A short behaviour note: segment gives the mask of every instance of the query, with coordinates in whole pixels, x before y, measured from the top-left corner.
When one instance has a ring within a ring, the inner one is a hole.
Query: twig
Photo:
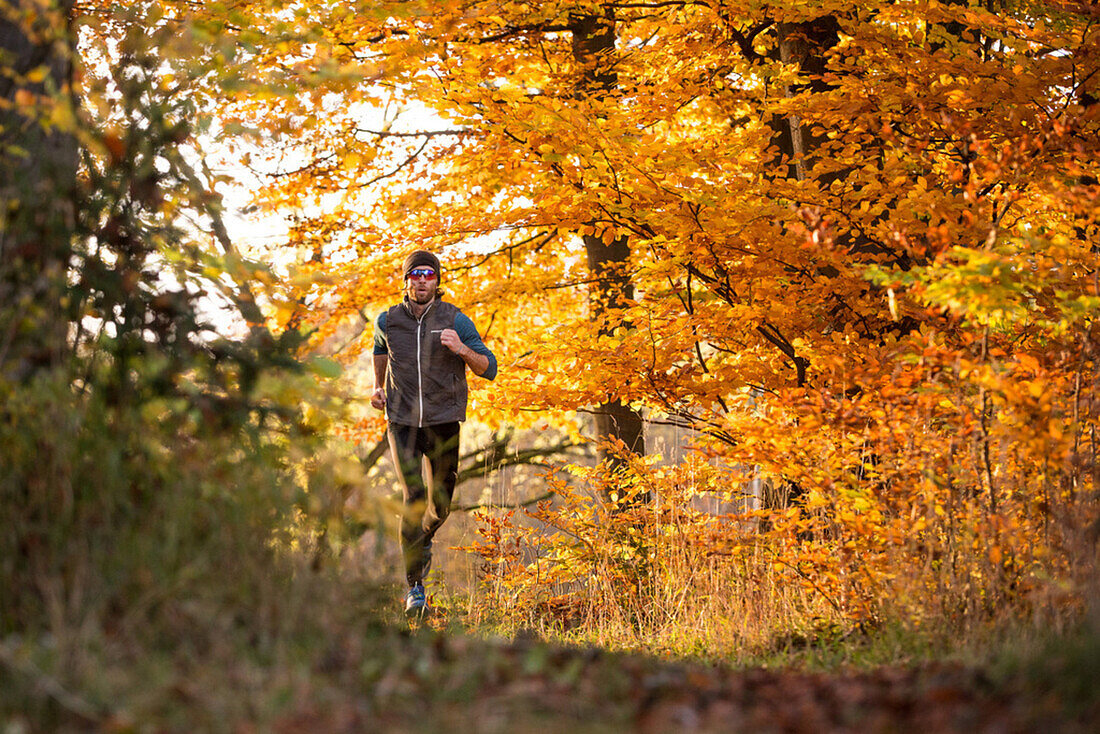
[[[517,509],[529,506],[553,497],[553,493],[548,491],[540,495],[522,502],[507,505],[491,503],[482,503],[467,505],[452,506],[450,511],[469,512],[481,509]]]

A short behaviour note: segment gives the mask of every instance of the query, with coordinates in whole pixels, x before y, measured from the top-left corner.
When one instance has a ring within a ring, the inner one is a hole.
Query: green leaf
[[[342,373],[343,369],[340,364],[330,359],[322,357],[317,357],[308,361],[308,367],[312,372],[320,376],[331,379],[339,377]]]

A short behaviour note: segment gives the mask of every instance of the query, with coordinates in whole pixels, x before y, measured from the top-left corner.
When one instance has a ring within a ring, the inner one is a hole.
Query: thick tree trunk
[[[829,87],[822,79],[826,66],[826,52],[839,43],[839,24],[834,16],[823,16],[814,20],[797,23],[779,23],[776,28],[777,42],[769,57],[787,64],[797,65],[801,73],[809,77],[808,82],[801,86],[784,88],[782,92],[787,98],[808,91],[815,93],[827,91]],[[784,117],[774,115],[766,121],[772,132],[772,140],[778,150],[774,178],[787,178],[802,180],[811,174],[817,149],[821,142],[820,137],[815,137],[796,114]],[[810,360],[798,353],[793,343],[774,326],[765,322],[756,328],[758,333],[787,356],[796,371],[798,386],[805,385]],[[844,174],[838,172],[821,179],[821,186],[826,188],[832,180]]]
[[[594,318],[601,319],[607,310],[621,307],[627,299],[633,299],[633,286],[624,270],[629,257],[629,243],[626,237],[617,238],[609,245],[597,236],[585,235],[584,240],[589,268],[595,280],[591,301]],[[615,398],[600,404],[596,414],[596,428],[600,439],[617,439],[632,453],[640,455],[645,453],[643,420],[637,411]],[[613,467],[621,466],[624,460],[617,454],[604,451],[600,458],[610,461]],[[601,333],[610,333],[615,323],[601,328]]]
[[[797,64],[801,72],[810,76],[807,88],[814,93],[828,90],[828,84],[821,80],[826,64],[826,52],[839,43],[839,25],[834,16],[824,16],[815,20],[799,23],[779,23],[778,28],[778,45],[775,53],[783,63]],[[773,133],[773,137],[787,166],[788,178],[804,179],[807,171],[811,168],[813,152],[821,140],[814,139],[796,115],[784,118],[774,118],[770,123]],[[791,96],[805,89],[786,89],[787,96]]]
[[[69,19],[74,0],[0,0],[0,98],[6,103],[0,107],[0,375],[22,381],[40,369],[58,363],[65,355],[69,320],[65,308],[66,280],[73,240],[78,147],[72,128],[71,74],[74,48]]]
[[[605,63],[615,47],[615,20],[612,8],[606,8],[602,14],[578,14],[570,17],[574,60],[583,71],[577,90],[578,98],[588,98],[608,92],[617,85],[617,76]],[[608,243],[597,234],[583,236],[588,265],[594,282],[591,292],[592,319],[602,322],[607,313],[621,307],[633,297],[633,287],[627,271],[630,253],[629,241],[624,235]],[[640,414],[617,398],[610,398],[597,408],[596,425],[599,438],[621,441],[630,452],[641,454],[645,453],[643,421]],[[617,454],[605,451],[600,454],[613,468],[622,466],[624,462]],[[609,332],[614,325],[603,327],[602,333]]]

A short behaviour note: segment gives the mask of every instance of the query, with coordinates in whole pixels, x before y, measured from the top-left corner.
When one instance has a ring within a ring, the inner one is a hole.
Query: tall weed
[[[791,575],[775,561],[773,551],[759,542],[756,519],[746,509],[743,486],[732,474],[709,465],[649,466],[642,460],[633,460],[627,472],[609,476],[600,468],[570,470],[582,480],[580,484],[561,474],[547,477],[553,496],[519,518],[513,513],[479,515],[479,541],[469,548],[481,558],[480,605],[473,605],[475,623],[497,625],[508,630],[527,629],[616,648],[643,649],[714,658],[731,658],[767,645],[776,634],[839,618],[828,599],[812,588],[791,582]],[[720,515],[701,506],[718,497],[729,511]],[[651,502],[637,502],[643,493],[651,495]]]

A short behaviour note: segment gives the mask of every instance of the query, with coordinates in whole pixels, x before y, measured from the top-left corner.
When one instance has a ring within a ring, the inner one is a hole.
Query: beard
[[[419,305],[426,305],[432,302],[436,295],[436,288],[434,282],[430,288],[420,289],[414,286],[409,286],[407,292],[410,301]]]

